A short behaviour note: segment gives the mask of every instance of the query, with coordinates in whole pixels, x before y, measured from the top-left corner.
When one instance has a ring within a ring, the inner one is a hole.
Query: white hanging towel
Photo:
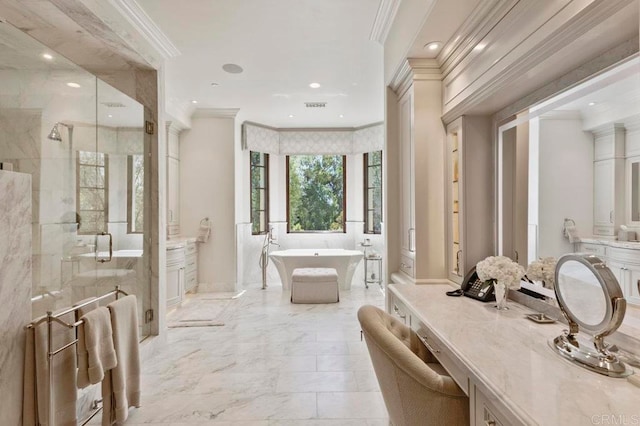
[[[208,240],[210,236],[211,230],[211,224],[208,216],[200,221],[200,224],[197,238],[197,242],[206,243]]]

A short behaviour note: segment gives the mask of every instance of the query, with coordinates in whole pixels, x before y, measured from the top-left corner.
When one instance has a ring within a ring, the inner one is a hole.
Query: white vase
[[[502,282],[494,281],[494,292],[496,299],[496,303],[495,307],[499,310],[507,310],[508,308],[507,304],[508,290],[508,286]]]

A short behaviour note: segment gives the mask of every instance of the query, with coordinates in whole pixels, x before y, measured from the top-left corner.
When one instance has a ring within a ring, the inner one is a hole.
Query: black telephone
[[[484,302],[488,302],[495,301],[494,288],[492,282],[480,280],[476,272],[476,267],[474,266],[466,275],[461,286],[461,289],[464,295]]]

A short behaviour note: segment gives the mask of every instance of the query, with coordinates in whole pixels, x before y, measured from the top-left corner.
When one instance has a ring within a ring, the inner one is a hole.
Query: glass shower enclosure
[[[150,140],[144,129],[144,106],[52,51],[11,25],[3,22],[0,26],[0,161],[4,168],[32,176],[32,319],[71,305],[87,298],[102,295],[117,287],[137,297],[141,340],[150,334],[150,325],[145,322],[145,312],[150,309],[151,279],[149,253],[150,229],[148,217],[150,201],[149,178]]]

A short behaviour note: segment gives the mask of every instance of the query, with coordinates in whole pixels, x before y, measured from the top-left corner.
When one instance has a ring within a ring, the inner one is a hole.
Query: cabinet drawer
[[[175,265],[180,265],[184,263],[185,257],[185,251],[183,247],[179,247],[177,248],[171,248],[167,249],[166,259],[167,267]]]
[[[607,255],[610,260],[619,262],[624,263],[629,263],[640,264],[640,250],[607,247]]]
[[[401,256],[400,271],[401,271],[408,275],[412,277],[415,277],[414,265],[414,260],[407,256],[403,255]]]
[[[395,297],[391,297],[390,302],[390,314],[392,315],[401,321],[407,326],[411,326],[411,316],[406,306]]]
[[[447,352],[443,343],[435,336],[431,330],[419,321],[414,321],[414,327],[412,327],[420,339],[430,352],[437,358],[440,363],[454,380],[467,395],[469,395],[469,380],[464,368],[457,363]]]
[[[581,251],[587,253],[593,254],[601,256],[605,256],[606,252],[606,247],[602,245],[597,244],[585,243],[581,243]]]
[[[475,412],[476,425],[506,426],[514,423],[509,422],[500,415],[493,404],[491,404],[487,397],[476,387],[474,385],[474,395],[475,407],[471,407]]]
[[[195,242],[191,243],[186,244],[185,253],[187,256],[191,254],[196,254],[197,252],[197,246]]]
[[[189,291],[193,289],[197,286],[197,271],[194,271],[189,273],[185,274],[185,291]]]
[[[185,257],[185,272],[188,273],[192,272],[197,271],[197,256],[194,254]]]

